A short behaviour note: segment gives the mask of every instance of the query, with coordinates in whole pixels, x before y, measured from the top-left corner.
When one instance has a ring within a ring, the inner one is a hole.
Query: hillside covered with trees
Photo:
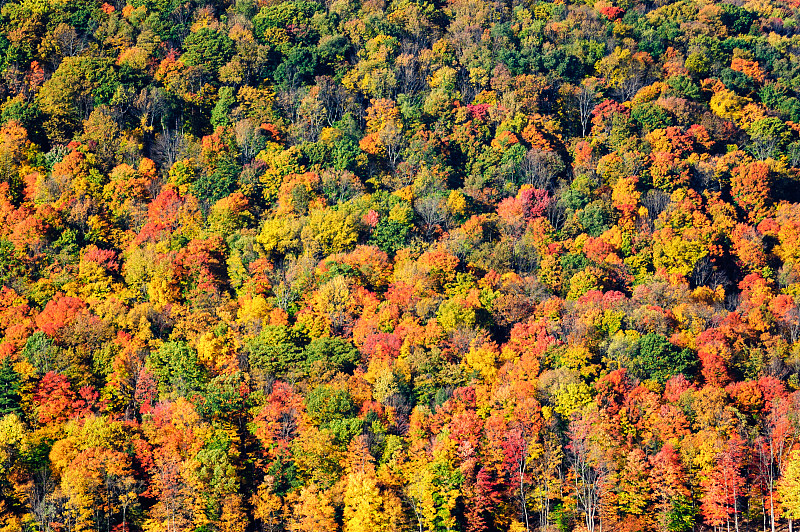
[[[0,413],[0,531],[5,532],[452,532],[660,532],[784,530],[800,514],[800,4],[797,0],[323,0],[115,0],[5,0],[0,11]]]

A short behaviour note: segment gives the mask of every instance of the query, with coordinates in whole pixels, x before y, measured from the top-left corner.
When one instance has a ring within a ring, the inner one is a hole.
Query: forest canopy
[[[412,532],[602,532],[775,531],[800,518],[800,2],[796,0],[166,0],[5,0],[0,15],[0,532]]]

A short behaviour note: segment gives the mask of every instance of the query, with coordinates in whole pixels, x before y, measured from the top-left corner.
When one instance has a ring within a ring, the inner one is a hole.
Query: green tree
[[[205,75],[216,79],[219,69],[232,58],[236,50],[235,44],[226,33],[208,27],[204,27],[197,31],[187,36],[183,43],[185,52],[182,59],[186,65],[201,67]]]
[[[383,217],[376,225],[370,237],[369,242],[388,254],[392,255],[407,245],[410,239],[411,227],[408,223]]]
[[[269,30],[274,29],[284,29],[291,26],[296,26],[307,23],[316,11],[320,10],[321,6],[319,3],[306,0],[295,0],[264,6],[253,19],[254,33],[258,39],[265,43],[270,43],[271,34]]]
[[[652,102],[648,102],[634,108],[631,113],[632,118],[644,131],[652,131],[656,129],[663,128],[673,125],[672,117],[661,107]]]
[[[315,48],[298,46],[291,49],[284,60],[276,69],[274,75],[274,80],[287,89],[293,89],[311,80],[317,68],[319,60],[318,55]]]
[[[64,142],[70,139],[73,133],[77,131],[82,120],[87,119],[95,105],[109,104],[119,84],[118,75],[114,69],[114,60],[86,55],[65,58],[51,77],[42,87],[37,96],[39,108],[48,117],[44,124],[44,129],[52,140]]]
[[[201,199],[211,204],[215,203],[219,200],[227,196],[235,190],[242,168],[233,155],[226,151],[220,155],[213,170],[209,173],[203,173],[193,182],[191,186],[194,193]]]
[[[674,498],[671,504],[671,508],[667,514],[667,529],[671,532],[690,532],[694,530],[697,512],[691,500],[681,495]]]
[[[279,377],[286,375],[289,371],[297,369],[297,365],[303,361],[303,347],[308,341],[305,335],[297,329],[291,328],[284,325],[268,325],[263,327],[258,335],[245,343],[249,354],[249,362],[251,367],[263,371],[269,375]]]
[[[693,377],[696,368],[698,359],[695,353],[688,349],[680,349],[672,344],[662,335],[655,333],[649,333],[640,338],[637,352],[633,357],[631,370],[633,375],[643,380],[654,380],[663,384],[671,377],[678,374],[683,374],[688,377]]]
[[[52,370],[60,368],[55,368],[55,362],[56,348],[53,346],[51,338],[41,331],[37,331],[28,338],[22,352],[23,357],[36,369],[38,374],[43,375]]]
[[[689,76],[683,75],[676,76],[673,76],[666,80],[671,91],[675,96],[692,100],[698,99],[700,96],[700,89]]]
[[[600,201],[594,201],[578,212],[578,218],[586,233],[595,237],[599,236],[608,229],[608,222],[611,216],[608,206]]]
[[[219,419],[233,416],[241,413],[246,403],[246,395],[242,393],[247,387],[244,376],[240,371],[229,375],[220,375],[210,380],[202,396],[202,404],[198,406],[198,411],[205,416]]]
[[[352,372],[361,358],[359,351],[353,344],[338,337],[324,337],[313,340],[304,351],[306,371],[313,376],[322,377],[338,372]]]
[[[167,394],[173,391],[181,396],[186,396],[193,392],[202,391],[205,378],[205,373],[198,363],[197,352],[183,341],[171,341],[163,344],[157,351],[151,352],[149,359],[149,364],[158,381],[159,392]]]
[[[761,160],[776,156],[784,150],[791,136],[791,131],[783,121],[776,117],[767,117],[753,123],[748,131],[751,141],[750,150],[753,155]]]
[[[24,263],[17,256],[16,250],[13,243],[4,239],[0,239],[0,284],[9,284],[15,277],[20,278],[24,277],[26,271]]]
[[[235,88],[228,86],[224,86],[219,91],[218,100],[212,111],[211,118],[211,125],[215,128],[229,126],[233,123],[230,115],[233,108],[236,104]]]
[[[8,414],[21,414],[19,390],[21,385],[20,381],[21,377],[15,370],[11,362],[10,357],[5,357],[0,364],[0,419]]]
[[[337,420],[342,420],[353,416],[356,412],[356,406],[348,390],[325,385],[320,385],[309,392],[306,398],[306,408],[309,415],[313,421],[321,425],[325,425]]]

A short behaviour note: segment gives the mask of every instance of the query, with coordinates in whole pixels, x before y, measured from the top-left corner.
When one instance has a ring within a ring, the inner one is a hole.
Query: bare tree
[[[180,159],[187,147],[187,143],[186,139],[180,130],[177,123],[174,128],[165,130],[157,136],[152,148],[152,153],[154,161],[160,164],[161,168],[171,168],[174,163]]]
[[[32,514],[39,525],[42,531],[47,532],[51,530],[51,525],[58,511],[58,501],[54,500],[54,496],[57,484],[55,480],[52,476],[49,468],[45,467],[38,470],[34,473],[32,481],[28,489],[28,504]]]
[[[297,109],[298,122],[293,124],[294,134],[305,141],[310,142],[316,142],[319,138],[320,133],[325,126],[328,118],[328,112],[322,98],[320,98],[320,86],[313,86],[303,97]]]
[[[385,149],[386,159],[392,172],[396,169],[405,144],[405,138],[403,134],[402,127],[396,120],[389,120],[386,124],[380,131],[378,135],[379,140]]]
[[[550,201],[547,206],[546,211],[546,216],[551,225],[557,230],[561,229],[566,220],[566,207],[559,201]],[[562,183],[554,195],[557,198],[563,196],[563,191],[566,187],[566,185]]]
[[[539,482],[536,491],[536,495],[539,500],[540,524],[540,530],[548,531],[550,523],[550,503],[551,495],[559,486],[563,477],[563,459],[562,442],[551,427],[543,429],[540,433],[542,439],[540,449],[532,463],[534,476]]]
[[[142,126],[148,130],[152,130],[156,122],[161,120],[167,110],[167,104],[164,90],[158,87],[147,87],[142,89],[134,99],[132,103],[132,107],[136,112]]]
[[[329,76],[318,76],[315,81],[319,89],[318,97],[322,104],[326,112],[326,120],[328,126],[332,126],[337,122],[343,118],[346,113],[356,110],[356,105],[354,96],[342,85]]]
[[[164,460],[156,463],[156,475],[158,484],[161,489],[159,500],[154,510],[154,514],[165,523],[167,532],[177,532],[184,529],[191,521],[191,505],[187,504],[189,488],[180,472],[180,464],[174,460]]]
[[[520,171],[522,175],[523,183],[530,184],[539,189],[546,189],[550,188],[556,175],[564,169],[564,164],[559,155],[554,152],[543,150],[536,148],[531,148],[526,154],[520,164]]]
[[[414,207],[415,211],[422,221],[424,228],[425,240],[429,241],[434,232],[449,220],[449,213],[447,209],[446,201],[443,197],[431,195],[421,199],[415,203]]]
[[[313,271],[315,264],[314,258],[310,254],[306,254],[299,257],[287,256],[276,263],[274,268],[270,274],[270,281],[273,287],[274,301],[274,305],[285,310],[295,301],[299,298]]]
[[[800,165],[800,142],[795,142],[790,144],[787,151],[789,156],[791,167],[796,168]]]
[[[765,493],[768,494],[769,502],[769,514],[770,528],[771,532],[775,532],[776,528],[775,517],[775,503],[774,498],[776,478],[778,474],[776,460],[776,455],[780,453],[780,449],[776,449],[776,443],[773,436],[774,427],[770,419],[763,421],[762,433],[754,443],[758,460],[757,464],[758,468],[758,475],[761,481]],[[765,500],[763,506],[764,528],[766,532],[766,501]],[[780,445],[783,445],[783,439],[779,438]]]
[[[142,489],[141,483],[135,480],[132,476],[126,475],[106,475],[106,486],[108,491],[115,500],[121,510],[122,526],[121,532],[128,532],[127,522],[128,512],[131,507],[138,502],[138,494]]]
[[[591,117],[591,113],[594,108],[594,104],[596,97],[596,92],[589,82],[583,82],[577,92],[578,106],[580,117],[582,136],[586,137],[588,125]]]
[[[630,73],[619,86],[618,90],[623,101],[628,101],[632,99],[641,88],[645,85],[646,79],[646,71],[639,69],[633,69]]]
[[[78,34],[74,27],[68,24],[61,22],[53,31],[53,36],[57,44],[60,59],[67,57],[72,57],[78,55],[85,47],[85,42]]]
[[[599,531],[602,531],[602,519],[600,513],[601,498],[606,474],[606,469],[595,443],[591,441],[590,434],[592,429],[590,419],[584,417],[575,419],[570,424],[569,435],[570,441],[568,448],[570,452],[569,459],[574,474],[575,492],[579,511],[583,514],[585,527],[590,532],[595,532],[597,525],[597,520],[600,519]]]
[[[411,492],[408,485],[404,485],[403,494],[405,500],[411,507],[414,512],[415,516],[417,520],[419,532],[423,532],[424,530],[422,518],[420,511],[420,501],[417,501],[414,496]]]
[[[671,196],[667,193],[661,190],[655,189],[651,189],[641,199],[642,204],[648,211],[648,217],[653,223],[666,208],[670,204]]]
[[[800,340],[800,306],[796,303],[790,308],[780,317],[779,322],[786,338],[793,344],[799,340]]]
[[[287,83],[275,94],[275,103],[285,117],[292,123],[297,123],[299,120],[299,109],[302,99],[305,95],[307,89],[299,86],[296,86],[292,83]]]
[[[778,146],[778,138],[774,136],[765,136],[767,135],[758,137],[752,136],[750,147],[754,155],[761,161],[763,161],[773,156]]]
[[[530,521],[528,512],[528,508],[526,488],[526,482],[527,468],[530,455],[529,435],[524,423],[520,423],[520,427],[515,430],[512,436],[516,441],[517,444],[513,458],[515,481],[517,486],[519,502],[525,525],[527,531],[530,531]]]
[[[758,159],[762,161],[774,156],[776,151],[788,141],[788,134],[784,122],[775,117],[768,117],[757,121],[750,127],[749,132],[751,142],[750,147],[751,151]]]
[[[261,129],[257,127],[248,119],[244,119],[237,122],[234,127],[234,131],[241,158],[243,164],[247,164],[253,161],[253,160],[260,150],[260,145]]]
[[[330,201],[334,204],[345,202],[355,197],[361,196],[365,190],[364,186],[354,173],[347,171],[338,171],[327,169],[322,171],[321,178],[323,191]]]
[[[427,64],[422,63],[419,59],[420,45],[412,42],[408,40],[404,40],[401,45],[401,50],[396,62],[398,69],[398,86],[399,92],[411,96],[417,94],[426,88],[426,83],[430,70]]]
[[[711,259],[707,254],[697,261],[690,275],[691,280],[695,286],[709,286],[714,276],[714,271]]]
[[[290,256],[278,263],[273,271],[277,281],[273,286],[273,290],[276,306],[285,310],[295,301],[299,298],[299,294],[294,285],[295,276],[294,261]]]

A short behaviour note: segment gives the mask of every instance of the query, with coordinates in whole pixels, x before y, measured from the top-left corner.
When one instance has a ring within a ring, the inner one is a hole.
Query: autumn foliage
[[[785,530],[800,519],[800,90],[797,1],[520,2],[392,0],[194,0],[64,1],[6,0],[0,11],[0,509],[0,532],[494,532],[673,532]]]

